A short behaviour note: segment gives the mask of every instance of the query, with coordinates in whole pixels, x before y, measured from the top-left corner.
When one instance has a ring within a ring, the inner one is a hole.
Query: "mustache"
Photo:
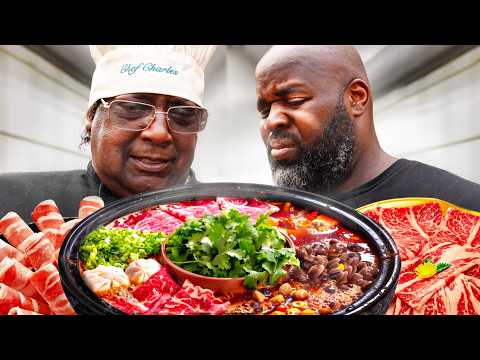
[[[267,138],[267,149],[271,151],[271,147],[270,145],[273,139],[286,139],[290,140],[296,144],[294,145],[301,146],[301,139],[297,136],[288,132],[288,131],[281,129],[279,130],[275,130],[270,133]]]

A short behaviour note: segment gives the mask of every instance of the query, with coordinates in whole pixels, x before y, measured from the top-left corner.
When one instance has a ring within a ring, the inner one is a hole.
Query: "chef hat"
[[[202,106],[204,86],[204,70],[216,49],[216,45],[90,45],[91,55],[96,65],[92,80],[89,102],[89,108],[99,99],[112,97],[129,93],[152,93],[168,95],[184,98]]]

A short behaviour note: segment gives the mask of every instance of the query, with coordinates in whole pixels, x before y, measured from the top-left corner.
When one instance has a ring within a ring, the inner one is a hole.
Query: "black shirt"
[[[348,205],[352,207],[357,208],[374,202],[396,198],[411,197],[430,197],[440,199],[470,210],[480,211],[480,185],[462,178],[444,170],[415,161],[404,159],[399,159],[392,165],[377,177],[363,185],[349,192],[344,193],[324,194]]]
[[[54,200],[64,217],[77,217],[78,213],[80,200],[87,196],[100,196],[106,204],[110,203],[118,199],[106,186],[101,183],[90,162],[85,170],[60,171],[52,172],[38,172],[8,173],[0,175],[0,218],[10,211],[18,213],[23,220],[28,223],[32,221],[31,214],[35,206],[42,201],[50,199]],[[186,183],[191,184],[197,182],[194,174],[191,169]]]

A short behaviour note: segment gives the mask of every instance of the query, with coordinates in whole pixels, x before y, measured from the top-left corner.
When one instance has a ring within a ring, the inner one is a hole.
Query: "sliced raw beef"
[[[216,215],[220,214],[221,210],[218,204],[215,200],[194,200],[190,201],[183,201],[181,202],[163,205],[159,205],[160,209],[173,216],[183,221],[194,218],[200,218],[206,215]]]
[[[25,255],[25,260],[29,265],[35,269],[38,269],[45,264],[53,263],[55,259],[55,251],[54,247],[50,241],[46,238],[42,232],[38,232],[40,233],[35,233],[20,244],[19,248]]]
[[[469,269],[464,273],[466,276],[470,276],[475,277],[480,279],[480,265],[476,265]]]
[[[380,208],[376,208],[363,212],[363,214],[373,220],[378,223],[380,222]]]
[[[480,250],[451,243],[442,243],[426,252],[419,260],[417,264],[419,264],[428,258],[434,263],[446,262],[452,265],[445,270],[428,279],[424,279],[413,277],[413,274],[403,273],[396,290],[396,295],[402,300],[415,309],[418,310],[423,307],[433,294],[453,281],[460,274],[472,267],[480,264]],[[410,275],[410,280],[403,280]]]
[[[254,199],[247,200],[243,199],[235,198],[217,197],[217,202],[222,210],[236,209],[242,214],[250,216],[252,222],[255,222],[258,217],[263,214],[268,212],[271,213],[276,212],[280,210],[278,207],[271,204]]]
[[[17,249],[12,246],[4,241],[0,239],[0,261],[6,257],[14,258],[15,259],[25,264],[24,259],[24,254]]]
[[[17,248],[18,248],[21,243],[30,236],[33,235],[33,231],[31,229],[20,217],[17,213],[13,212],[8,212],[0,221],[0,234],[3,234],[6,240],[12,245]]]
[[[43,302],[25,296],[17,290],[13,289],[6,285],[0,283],[0,315],[7,315],[10,309],[16,307],[20,307],[26,310],[33,311],[44,314],[50,314],[50,310],[47,304]]]
[[[15,259],[10,258],[6,257],[0,263],[0,282],[20,292],[24,295],[38,300],[42,300],[41,296],[38,293],[30,282],[30,279],[33,274],[33,272]]]
[[[183,222],[161,210],[155,210],[150,213],[150,216],[145,218],[136,224],[135,223],[134,229],[142,231],[160,232],[164,232],[166,234],[170,234],[174,232],[177,228],[183,224]]]
[[[174,232],[177,228],[183,224],[183,222],[175,217],[159,209],[151,209],[131,214],[117,220],[113,223],[113,227],[134,229],[144,231],[159,232],[163,232],[167,234]]]
[[[141,314],[147,312],[148,308],[133,298],[127,300],[123,298],[111,296],[104,296],[102,298],[114,307],[129,315],[136,314]]]
[[[134,290],[133,295],[137,300],[142,301],[147,300],[150,296],[149,302],[152,302],[155,296],[167,294],[171,296],[178,291],[180,287],[174,280],[167,271],[166,267],[162,266],[160,270],[156,273],[152,275],[149,279],[139,286]]]
[[[455,242],[461,245],[467,244],[469,242],[474,238],[480,225],[480,217],[472,214],[470,214],[455,208],[449,208],[447,211],[443,221],[438,232],[430,238],[430,242],[432,247],[439,243],[446,241]]]
[[[224,314],[230,302],[225,302],[215,297],[212,291],[208,289],[204,289],[198,286],[195,286],[186,279],[181,289],[163,306],[162,310],[155,312],[155,314],[170,315],[168,314],[179,315],[210,314],[216,314],[214,315]],[[152,314],[154,313],[148,310],[147,314]]]
[[[59,250],[64,241],[68,235],[75,226],[83,220],[79,218],[75,219],[73,219],[68,221],[63,224],[62,225],[55,235],[54,241],[53,245],[56,250]]]
[[[411,213],[415,221],[423,232],[425,234],[428,236],[435,234],[438,230],[438,228],[442,221],[443,216],[441,208],[439,202],[432,202],[428,203],[416,205],[411,208]]]
[[[33,311],[29,311],[21,308],[19,307],[14,307],[9,310],[8,315],[44,315],[39,313]]]
[[[35,207],[32,213],[32,217],[33,221],[37,224],[37,226],[41,231],[42,229],[42,225],[40,221],[39,223],[39,219],[46,216],[50,214],[57,214],[61,216],[61,215],[60,211],[54,200],[49,199],[41,202],[36,206]],[[54,227],[58,229],[59,226]]]
[[[418,315],[480,315],[480,280],[476,278],[468,276],[464,274],[460,274],[446,286],[440,289],[429,299],[425,305],[418,310],[414,310],[413,314]]]
[[[399,298],[395,296],[392,301],[388,309],[387,310],[386,315],[413,315],[414,311],[413,310],[409,305],[405,303]]]
[[[58,271],[53,264],[48,264],[35,271],[30,280],[37,291],[49,305],[53,313],[60,315],[74,315],[75,312],[68,301],[62,287]]]
[[[78,216],[81,220],[82,219],[88,216],[98,210],[104,207],[104,203],[103,199],[97,196],[88,196],[84,198],[80,201],[80,203]]]
[[[415,258],[421,254],[428,242],[428,238],[420,230],[410,214],[410,208],[387,208],[381,209],[380,216],[380,222],[391,235],[396,243],[399,251],[400,257],[402,261]]]

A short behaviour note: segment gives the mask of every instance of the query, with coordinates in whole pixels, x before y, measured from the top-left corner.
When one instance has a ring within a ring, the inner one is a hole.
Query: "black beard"
[[[319,139],[313,144],[307,147],[302,145],[300,139],[295,138],[281,130],[277,132],[272,132],[271,137],[283,138],[287,137],[294,141],[299,149],[299,156],[297,161],[276,161],[272,160],[269,147],[267,145],[269,162],[271,166],[274,183],[279,186],[313,192],[328,192],[333,190],[343,182],[353,167],[353,157],[356,139],[353,124],[343,104],[338,106]]]

